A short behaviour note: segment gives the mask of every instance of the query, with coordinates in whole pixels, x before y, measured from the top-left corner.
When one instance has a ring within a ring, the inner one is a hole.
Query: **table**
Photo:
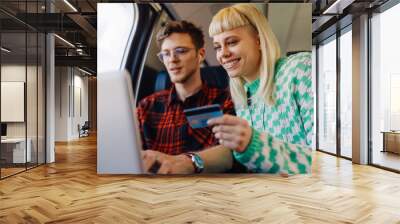
[[[380,132],[383,133],[383,148],[382,152],[390,152],[398,154],[400,154],[400,131],[384,131]]]
[[[26,138],[8,138],[4,139],[1,139],[1,153],[2,159],[6,159],[6,163],[20,163],[31,162],[31,140],[30,138],[24,139]],[[25,145],[26,141],[28,143],[25,152]]]

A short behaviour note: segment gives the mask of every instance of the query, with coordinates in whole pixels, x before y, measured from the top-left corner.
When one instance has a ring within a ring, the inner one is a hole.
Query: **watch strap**
[[[190,153],[185,153],[185,155],[189,157],[191,160],[194,168],[194,172],[196,173],[200,173],[204,170],[203,161],[200,156],[195,153],[189,152]]]

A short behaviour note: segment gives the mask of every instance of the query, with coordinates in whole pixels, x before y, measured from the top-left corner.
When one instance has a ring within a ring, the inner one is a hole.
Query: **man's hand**
[[[145,171],[150,173],[165,174],[194,174],[194,167],[190,158],[183,154],[174,156],[165,154],[157,151],[151,150],[145,150],[142,154],[142,158],[144,162],[144,167]],[[156,166],[160,166],[158,170],[154,170]]]

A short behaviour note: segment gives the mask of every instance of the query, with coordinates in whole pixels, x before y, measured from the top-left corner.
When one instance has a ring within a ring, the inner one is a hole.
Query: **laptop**
[[[130,74],[126,71],[118,71],[116,72],[102,73],[98,75],[97,80],[97,109],[98,113],[97,120],[98,127],[97,138],[97,174],[145,174],[141,157],[142,145],[136,112],[136,108],[131,79]]]

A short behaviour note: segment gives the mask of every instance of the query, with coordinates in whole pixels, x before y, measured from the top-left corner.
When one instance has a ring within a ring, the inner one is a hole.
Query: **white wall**
[[[32,66],[28,66],[16,64],[6,64],[1,66],[1,81],[14,81],[23,82],[27,83],[25,79],[27,75],[30,86],[36,86],[36,81],[33,81],[33,76],[37,77],[36,76],[36,67]],[[36,111],[37,106],[36,101],[36,88],[27,88],[27,104],[30,104],[32,102],[36,102],[31,105],[26,105],[30,108],[27,114],[27,118],[28,122],[37,121],[36,113],[31,113],[32,111]],[[7,137],[25,137],[25,122],[7,122]],[[28,124],[28,138],[30,133],[34,130],[36,130],[36,124]],[[7,108],[1,108],[1,110],[7,110]],[[31,132],[30,130],[31,126],[33,128]]]
[[[72,116],[73,117],[72,122],[72,128],[71,133],[74,138],[78,137],[79,133],[77,128],[78,124],[83,125],[85,121],[88,121],[88,78],[87,76],[83,77],[79,71],[78,75],[76,74],[77,70],[75,70],[74,81],[74,95],[73,97],[74,101],[73,105],[74,105]]]
[[[56,67],[55,70],[55,141],[68,141],[69,137],[68,135],[69,129],[68,125],[69,113],[69,88],[70,80],[69,69],[66,67]]]
[[[88,119],[88,78],[81,72],[75,68],[69,67],[56,67],[55,96],[55,121],[56,125],[55,130],[55,141],[67,141],[79,138],[78,128],[78,124],[83,125]]]
[[[20,81],[25,82],[26,68],[24,63],[24,65],[14,64],[10,64],[8,65],[2,65],[1,68],[1,80],[4,81]],[[25,123],[23,122],[10,122],[12,123],[7,123],[7,137],[25,137]],[[28,74],[30,74],[31,68],[32,67],[28,67]],[[8,108],[1,108],[1,110],[5,110]]]

